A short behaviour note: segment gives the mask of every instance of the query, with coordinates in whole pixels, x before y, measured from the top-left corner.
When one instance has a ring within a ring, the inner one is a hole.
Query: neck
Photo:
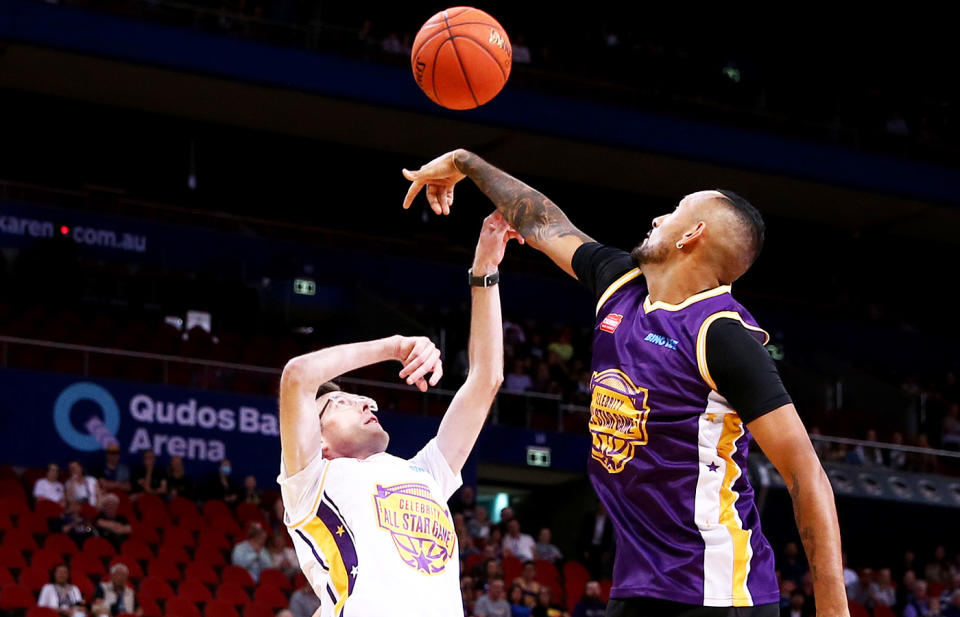
[[[717,287],[720,283],[715,274],[708,269],[685,260],[659,264],[647,265],[643,266],[643,273],[646,279],[651,302],[661,301],[670,304],[678,304],[699,292]]]

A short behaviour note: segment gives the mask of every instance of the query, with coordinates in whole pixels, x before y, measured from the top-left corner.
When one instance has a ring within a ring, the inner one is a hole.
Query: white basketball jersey
[[[321,602],[320,617],[435,616],[449,617],[463,614],[459,582],[459,547],[446,501],[463,482],[459,474],[455,475],[433,439],[413,459],[405,460],[383,452],[363,460],[348,458],[325,460],[319,453],[304,469],[288,478],[282,459],[278,481],[286,511],[285,520],[304,573]]]

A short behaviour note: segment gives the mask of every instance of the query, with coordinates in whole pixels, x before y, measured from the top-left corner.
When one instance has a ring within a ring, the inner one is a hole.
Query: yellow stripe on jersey
[[[744,433],[743,423],[736,413],[729,413],[724,416],[723,430],[717,448],[718,455],[726,462],[726,470],[720,490],[720,523],[728,529],[733,543],[733,559],[732,594],[734,606],[753,606],[752,598],[747,588],[747,579],[752,551],[750,545],[752,531],[743,529],[741,520],[734,506],[740,495],[731,488],[742,472],[732,457],[736,449],[735,443]]]
[[[696,302],[726,293],[730,293],[731,289],[731,285],[724,285],[695,294],[689,297],[678,304],[672,304],[662,301],[658,301],[651,303],[648,295],[643,304],[644,312],[648,313],[658,309],[663,309],[669,311],[679,311]]]
[[[316,497],[308,514],[301,520],[293,524],[287,525],[288,528],[292,529],[298,527],[306,522],[311,518],[317,515],[317,511],[320,499],[323,492],[326,476],[330,466],[329,463],[326,464],[321,477]]]
[[[706,360],[706,343],[707,333],[710,325],[715,321],[722,318],[728,318],[738,320],[745,328],[755,331],[763,333],[765,337],[763,345],[765,345],[769,342],[770,338],[769,334],[763,329],[747,324],[740,315],[740,314],[734,311],[720,311],[707,317],[701,325],[697,338],[697,363],[700,374],[706,383],[712,390],[716,391],[717,387],[709,372]]]
[[[596,306],[596,313],[598,313],[605,302],[619,289],[628,282],[636,278],[641,274],[641,270],[638,268],[634,268],[623,275],[611,284],[604,292],[600,298]]]
[[[334,608],[334,615],[339,615],[349,594],[349,574],[346,570],[345,564],[332,532],[318,516],[314,517],[301,528],[315,543],[328,565],[330,580],[337,598],[337,602]]]

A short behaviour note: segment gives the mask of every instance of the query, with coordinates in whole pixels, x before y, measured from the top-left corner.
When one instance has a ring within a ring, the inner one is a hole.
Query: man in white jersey
[[[372,399],[343,392],[329,380],[363,366],[394,359],[404,364],[399,376],[422,391],[437,384],[442,374],[439,350],[427,338],[398,336],[332,347],[294,358],[285,366],[280,385],[281,467],[279,478],[286,520],[303,571],[321,602],[319,617],[434,616],[449,617],[462,614],[459,578],[459,547],[446,501],[461,484],[460,471],[474,445],[503,377],[502,323],[498,287],[498,267],[510,238],[522,239],[497,212],[485,220],[469,276],[472,287],[472,312],[469,347],[470,375],[452,400],[435,436],[409,461],[385,453],[389,438],[375,416],[376,404]]]

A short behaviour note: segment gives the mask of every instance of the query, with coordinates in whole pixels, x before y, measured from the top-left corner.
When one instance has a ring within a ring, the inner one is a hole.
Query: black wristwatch
[[[468,271],[468,281],[471,286],[484,287],[484,288],[493,286],[499,283],[499,270],[485,276],[474,276],[472,267]]]

